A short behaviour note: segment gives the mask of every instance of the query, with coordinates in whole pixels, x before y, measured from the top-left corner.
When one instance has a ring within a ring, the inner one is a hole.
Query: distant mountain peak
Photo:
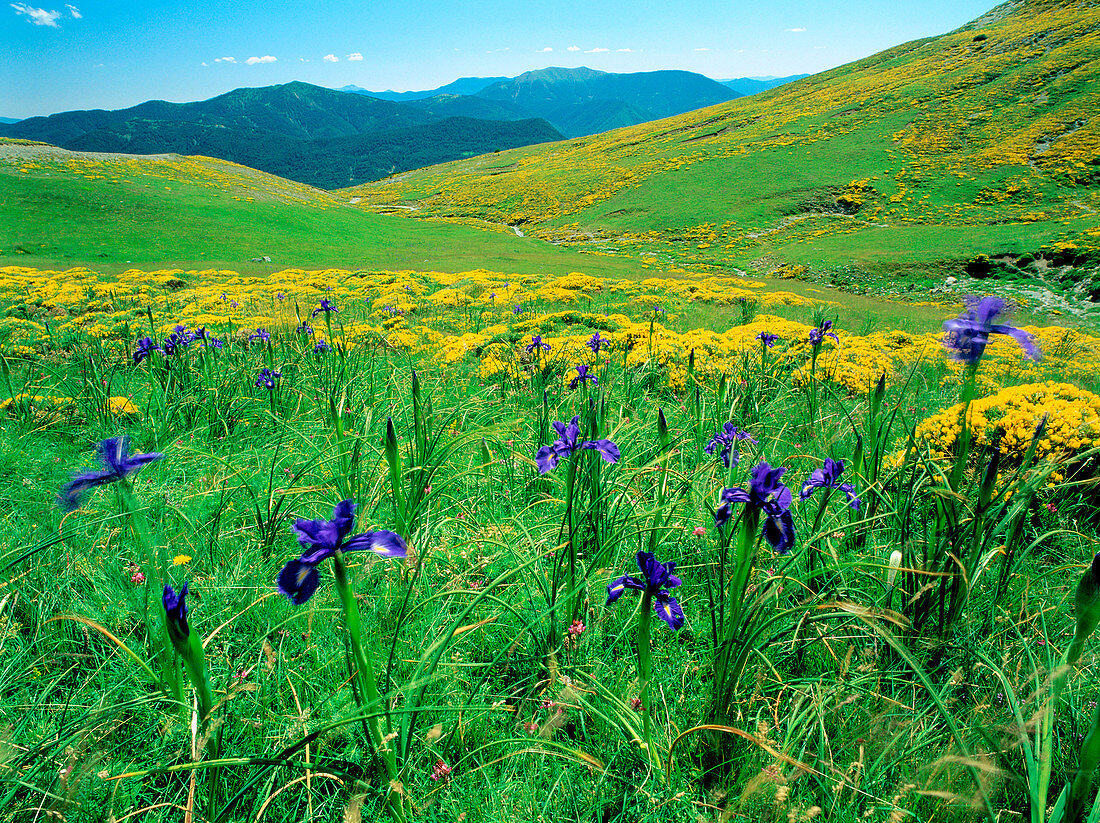
[[[513,82],[527,82],[547,80],[551,81],[570,80],[586,80],[601,76],[605,76],[609,73],[582,66],[573,68],[561,67],[551,67],[525,72],[513,78]]]

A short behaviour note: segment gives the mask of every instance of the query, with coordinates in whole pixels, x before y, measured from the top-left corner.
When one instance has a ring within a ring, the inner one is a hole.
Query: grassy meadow
[[[206,157],[99,155],[0,141],[0,690],[0,822],[165,821],[593,821],[597,823],[876,821],[1099,822],[1100,711],[1095,671],[1100,604],[1100,336],[1094,324],[1098,226],[1095,5],[1034,0],[1003,5],[972,25],[755,96],[655,123],[418,170],[350,191],[328,193]]]
[[[66,270],[0,269],[6,536],[0,622],[6,692],[3,819],[123,820],[589,819],[602,820],[984,820],[1007,811],[1038,817],[1070,787],[1093,722],[1092,647],[1069,659],[1078,582],[1096,550],[1095,455],[1100,429],[1096,336],[1058,326],[1025,326],[1045,353],[1037,364],[1010,338],[996,334],[974,371],[945,354],[937,326],[962,307],[930,304],[909,332],[866,319],[853,328],[846,307],[734,277],[625,279],[501,273],[290,269],[250,276],[227,270]],[[357,505],[339,538],[404,539],[404,558],[348,550],[302,567],[296,519],[326,521],[342,499]],[[784,515],[727,499],[760,475],[760,463],[783,468],[793,543],[777,553],[771,540]],[[608,600],[608,586],[639,573],[639,551],[674,564],[680,584]],[[317,575],[316,593],[296,606],[276,583],[288,562]],[[187,586],[184,640],[161,594]],[[799,494],[828,457],[844,463],[831,484]],[[673,596],[685,619],[678,631],[650,616]],[[552,450],[577,417],[576,448]],[[960,396],[978,396],[962,430]],[[139,470],[110,468],[155,452]]]

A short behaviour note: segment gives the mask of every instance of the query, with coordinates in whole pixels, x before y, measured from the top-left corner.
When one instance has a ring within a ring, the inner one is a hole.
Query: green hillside
[[[366,203],[416,205],[410,216],[476,217],[523,227],[524,232],[596,249],[631,251],[689,265],[743,266],[762,271],[806,265],[808,273],[850,285],[905,273],[922,285],[940,282],[946,274],[993,274],[1086,297],[1100,239],[1100,9],[1095,3],[1028,0],[1008,3],[955,32],[899,46],[866,59],[759,94],[664,120],[549,146],[531,147],[420,170],[353,190]]]
[[[138,266],[224,267],[242,271],[270,268],[268,264],[249,265],[250,258],[270,256],[275,266],[329,266],[456,271],[485,267],[508,272],[567,273],[581,268],[593,274],[624,276],[634,271],[632,261],[592,257],[536,239],[518,237],[503,227],[408,221],[365,212],[349,205],[346,198],[223,161],[203,157],[107,155],[76,153],[23,141],[0,142],[0,265],[55,267],[82,264],[107,272]]]
[[[119,111],[73,111],[29,119],[0,129],[0,137],[32,139],[74,151],[137,154],[170,153],[216,157],[325,189],[354,185],[421,166],[519,146],[563,139],[551,125],[498,103],[467,97],[436,98],[404,104],[334,91],[298,81],[276,86],[238,89],[206,101],[180,104],[152,101]]]

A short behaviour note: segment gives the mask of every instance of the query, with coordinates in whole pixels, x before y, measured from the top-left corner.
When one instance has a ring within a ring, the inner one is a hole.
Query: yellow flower
[[[179,566],[187,564],[193,559],[190,555],[183,554],[179,554],[174,557],[172,561],[173,566]]]

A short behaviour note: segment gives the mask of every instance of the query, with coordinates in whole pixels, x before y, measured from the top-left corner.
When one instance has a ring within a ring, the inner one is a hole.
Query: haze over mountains
[[[205,101],[186,103],[149,101],[127,109],[74,111],[0,124],[0,136],[37,140],[72,150],[146,154],[175,153],[216,157],[324,188],[348,187],[427,165],[517,147],[595,133],[665,117],[732,99],[740,94],[727,84],[750,89],[784,82],[786,78],[764,81],[745,78],[723,84],[692,72],[672,71],[613,74],[585,68],[548,68],[514,77],[462,78],[435,90],[373,93],[354,87],[332,90],[298,82],[259,88],[241,88]]]
[[[585,136],[624,126],[629,126],[720,103],[751,92],[735,90],[726,83],[741,84],[758,92],[772,86],[765,81],[754,81],[744,78],[723,83],[692,72],[672,70],[618,74],[585,68],[550,68],[525,73],[513,78],[463,78],[435,90],[402,92],[373,92],[355,87],[346,87],[342,90],[389,100],[422,104],[461,94],[467,99],[494,103],[514,118],[543,118],[567,137]]]

